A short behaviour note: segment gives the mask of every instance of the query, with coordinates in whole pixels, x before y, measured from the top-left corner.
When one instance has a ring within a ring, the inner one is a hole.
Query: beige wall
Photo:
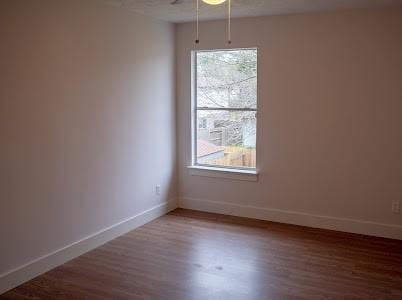
[[[391,202],[402,199],[402,9],[385,9],[270,17],[233,19],[233,47],[259,47],[259,85],[258,152],[257,157],[260,174],[258,183],[195,176],[191,176],[187,168],[190,163],[190,52],[194,47],[194,24],[181,24],[177,26],[176,56],[177,62],[178,158],[179,186],[179,196],[182,206],[199,207],[217,207],[221,204],[236,204],[236,213],[241,214],[244,206],[268,209],[275,213],[295,212],[300,216],[327,216],[339,220],[346,219],[397,225],[402,225],[402,215],[391,214]],[[200,24],[200,49],[226,48],[225,22],[219,21]],[[395,226],[396,231],[402,236],[402,227]],[[203,206],[202,202],[207,200],[215,203]],[[212,208],[219,211],[230,212],[224,209]]]
[[[93,1],[71,0],[1,0],[0,5],[0,269],[1,274],[51,252],[175,197],[174,182],[175,148],[174,85],[174,29],[172,25],[150,19]],[[162,196],[155,196],[155,186],[159,182],[162,186]]]

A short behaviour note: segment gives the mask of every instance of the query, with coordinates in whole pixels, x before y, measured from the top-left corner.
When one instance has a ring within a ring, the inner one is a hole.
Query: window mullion
[[[207,107],[196,107],[196,110],[209,111],[257,111],[257,109],[255,108],[225,108]]]

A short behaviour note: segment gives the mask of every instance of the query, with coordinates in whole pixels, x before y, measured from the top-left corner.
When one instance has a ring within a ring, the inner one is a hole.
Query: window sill
[[[225,168],[219,168],[200,166],[190,166],[188,167],[190,175],[197,176],[209,177],[218,178],[223,178],[228,179],[245,181],[256,182],[258,181],[258,172],[254,170],[231,169]]]

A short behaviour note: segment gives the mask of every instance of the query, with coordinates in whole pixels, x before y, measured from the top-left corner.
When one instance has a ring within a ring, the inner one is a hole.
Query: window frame
[[[217,171],[222,171],[230,173],[234,172],[239,173],[258,175],[257,166],[257,159],[258,137],[257,133],[258,129],[258,71],[258,52],[259,52],[257,47],[250,47],[248,48],[241,48],[219,49],[195,50],[191,50],[191,165],[189,168],[193,169]],[[238,51],[241,50],[255,50],[257,58],[257,88],[256,93],[257,99],[255,108],[224,108],[198,107],[197,102],[197,53],[210,52]],[[197,143],[198,121],[197,114],[198,116],[198,111],[230,111],[251,112],[255,112],[256,120],[256,168],[248,167],[230,166],[203,164],[197,162]]]

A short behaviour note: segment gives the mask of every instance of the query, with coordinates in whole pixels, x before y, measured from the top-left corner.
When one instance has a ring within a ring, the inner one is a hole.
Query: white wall
[[[120,8],[104,5],[101,1],[63,0],[1,0],[0,5],[0,270],[0,275],[58,249],[167,201],[175,198],[175,179],[174,29],[172,25],[127,12]],[[155,196],[155,186],[159,182],[162,186],[162,196]]]
[[[402,199],[402,9],[395,9],[363,10],[329,13],[238,19],[233,20],[233,47],[259,47],[259,103],[257,164],[260,171],[259,181],[255,183],[205,177],[191,176],[187,168],[191,162],[190,151],[190,51],[194,48],[194,24],[178,24],[176,33],[178,137],[179,198],[181,206],[328,228],[402,238],[402,215],[391,214],[391,202]],[[226,48],[226,23],[222,21],[200,23],[200,49]]]

